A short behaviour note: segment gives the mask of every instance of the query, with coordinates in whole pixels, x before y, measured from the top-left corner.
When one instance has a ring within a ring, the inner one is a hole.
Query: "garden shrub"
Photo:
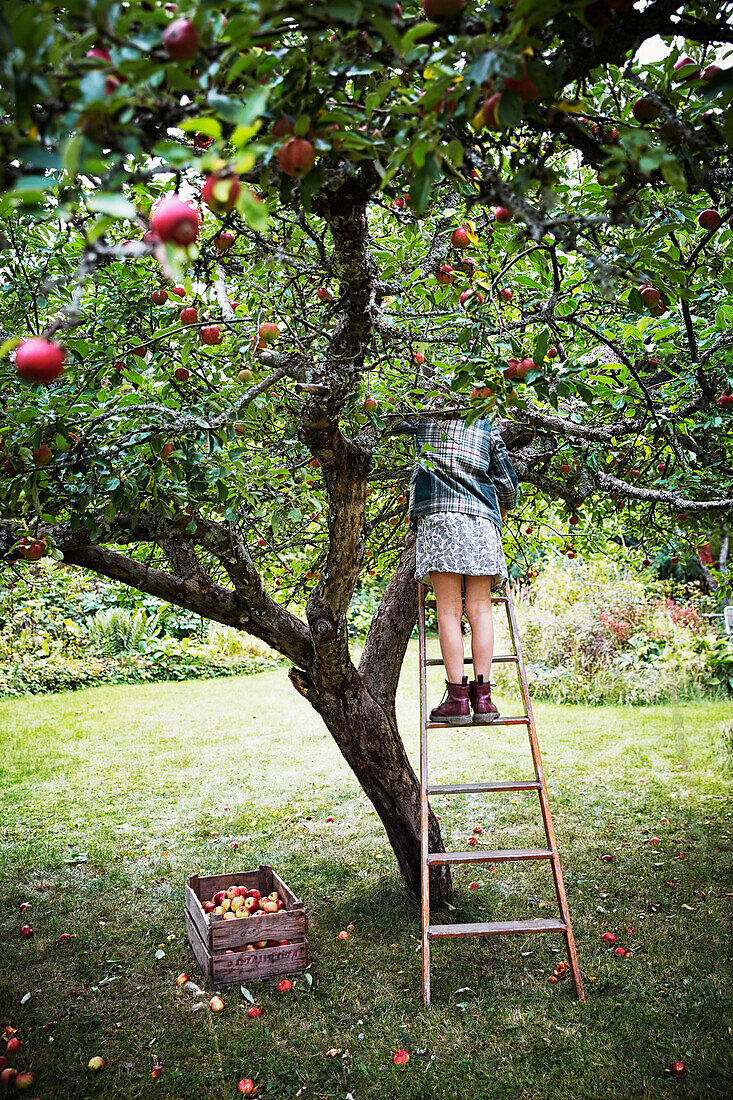
[[[243,633],[210,622],[205,628],[198,616],[188,615],[188,634],[182,631],[187,618],[170,613],[177,610],[130,589],[92,578],[76,568],[45,561],[31,568],[23,578],[8,580],[0,589],[0,696],[59,691],[106,683],[128,683],[226,676],[256,672],[277,665],[281,659],[266,647]],[[121,597],[128,597],[129,606],[125,607]]]
[[[558,702],[642,704],[733,690],[733,649],[704,615],[714,609],[714,601],[699,594],[693,597],[672,582],[657,580],[633,567],[620,551],[618,556],[605,555],[584,560],[550,557],[532,587],[513,585],[531,692],[537,697]]]

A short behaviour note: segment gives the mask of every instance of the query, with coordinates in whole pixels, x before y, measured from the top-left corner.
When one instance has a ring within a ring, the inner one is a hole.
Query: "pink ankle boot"
[[[471,716],[469,700],[469,690],[468,679],[465,675],[461,684],[454,684],[446,681],[446,691],[448,698],[430,712],[430,721],[452,725],[471,725]]]
[[[490,682],[484,683],[482,674],[476,681],[471,681],[469,686],[471,706],[473,710],[473,724],[489,724],[499,718],[500,714],[497,707],[491,700],[491,687]]]

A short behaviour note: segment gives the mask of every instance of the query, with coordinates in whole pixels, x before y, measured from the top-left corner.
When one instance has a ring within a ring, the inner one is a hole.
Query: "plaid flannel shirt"
[[[414,421],[405,421],[397,428],[397,432],[414,434],[416,462],[411,481],[409,511],[410,525],[414,528],[419,517],[442,512],[453,512],[488,517],[502,530],[500,507],[508,511],[516,506],[518,491],[518,479],[501,436],[489,420],[478,420],[468,427],[461,419],[440,420],[425,417]],[[428,461],[421,465],[421,458]]]

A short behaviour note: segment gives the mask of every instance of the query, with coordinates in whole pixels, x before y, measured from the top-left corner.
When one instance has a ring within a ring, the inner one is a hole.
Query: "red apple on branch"
[[[427,19],[434,21],[448,20],[456,18],[464,8],[465,0],[422,0],[422,5],[424,13]]]
[[[493,208],[494,220],[499,224],[505,224],[509,222],[513,219],[513,215],[512,211],[504,207],[501,206]]]
[[[153,304],[160,305],[165,303],[168,299],[168,294],[166,290],[162,289],[156,289],[151,294],[151,299]]]
[[[272,135],[277,139],[283,138],[293,133],[293,124],[284,116],[282,116],[276,120],[272,127]]]
[[[238,178],[231,176],[226,177],[219,174],[212,174],[207,176],[200,193],[201,199],[214,213],[223,214],[232,210],[235,206],[241,192],[241,185]]]
[[[497,131],[504,129],[498,117],[498,111],[502,98],[502,93],[495,93],[486,100],[483,104],[481,113],[483,117],[484,124],[490,129]]]
[[[34,461],[37,466],[45,466],[49,464],[53,461],[53,453],[48,445],[42,442],[37,449],[33,449],[32,453]]]
[[[455,278],[455,271],[449,264],[441,264],[435,274],[436,282],[440,285],[447,285],[453,282]]]
[[[214,244],[217,251],[222,252],[228,251],[232,246],[236,240],[234,233],[226,230],[219,233],[214,239]]]
[[[197,310],[193,307],[185,307],[180,311],[179,318],[182,323],[186,325],[197,323],[199,318]]]
[[[681,71],[695,66],[694,59],[686,55],[682,55],[674,65],[674,70],[675,74],[681,74],[676,76],[676,80],[686,81],[700,78],[700,68],[693,68],[691,72],[683,74]]]
[[[314,165],[316,157],[314,146],[307,139],[296,137],[291,137],[278,150],[277,159],[281,169],[285,174],[295,178],[301,177],[307,174]]]
[[[32,337],[22,342],[17,349],[15,356],[15,369],[20,378],[25,381],[38,384],[47,385],[59,378],[64,368],[65,351],[61,346],[39,337]]]
[[[162,44],[169,57],[174,60],[188,60],[192,58],[198,53],[199,43],[199,35],[197,29],[189,19],[179,18],[170,23],[162,35]]]
[[[199,211],[175,195],[169,198],[164,199],[157,205],[151,217],[150,222],[151,229],[160,241],[166,243],[172,243],[180,247],[186,247],[195,241],[199,234],[201,218]]]
[[[718,211],[714,208],[707,208],[700,213],[698,217],[698,225],[702,228],[708,230],[715,230],[720,226],[722,219]]]
[[[184,367],[177,367],[174,372],[174,377],[177,381],[182,382],[186,381],[190,378],[190,373],[188,369]]]
[[[661,107],[655,102],[647,97],[641,97],[635,101],[632,107],[632,113],[635,119],[641,123],[647,123],[653,121],[658,118],[661,112]]]
[[[529,76],[527,70],[526,60],[522,58],[523,72],[521,78],[505,78],[504,82],[504,86],[506,90],[514,93],[524,102],[536,100],[539,98],[539,92]]]
[[[452,247],[458,250],[465,248],[470,242],[468,230],[463,227],[457,227],[452,233],[450,239],[450,243]]]
[[[280,335],[280,330],[277,324],[270,322],[265,322],[259,326],[258,335],[261,342],[268,344],[276,341]]]
[[[203,343],[209,345],[217,345],[223,342],[224,337],[219,326],[217,325],[211,325],[209,326],[204,326],[200,331],[200,338]]]

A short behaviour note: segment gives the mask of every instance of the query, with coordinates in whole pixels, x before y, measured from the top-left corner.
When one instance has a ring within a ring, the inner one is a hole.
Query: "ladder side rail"
[[[506,606],[509,629],[514,650],[518,658],[517,670],[521,692],[528,721],[528,731],[536,778],[540,781],[539,795],[541,812],[548,846],[552,851],[551,867],[561,916],[566,925],[566,930],[564,934],[574,989],[577,997],[581,1001],[585,1000],[575,944],[566,893],[544,774],[529,691],[524,658],[522,652],[515,607],[507,589],[507,601]]]
[[[428,820],[429,808],[427,791],[429,782],[428,767],[427,725],[428,721],[426,671],[425,601],[425,586],[419,582],[418,591],[419,678],[420,698],[420,831],[421,887],[422,986],[424,1004],[430,1005],[430,941],[428,933],[430,918],[428,848]]]

